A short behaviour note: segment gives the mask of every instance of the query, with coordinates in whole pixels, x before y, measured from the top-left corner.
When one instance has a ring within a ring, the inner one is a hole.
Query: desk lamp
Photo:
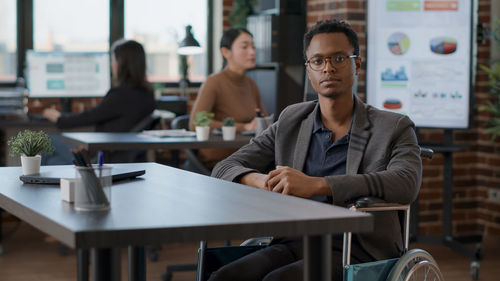
[[[186,29],[186,35],[184,39],[179,43],[178,53],[180,56],[180,68],[182,75],[179,85],[181,89],[182,96],[185,97],[186,95],[186,89],[189,83],[188,74],[188,69],[189,67],[187,57],[188,56],[202,53],[202,49],[199,43],[194,37],[192,33],[192,26],[187,24]]]

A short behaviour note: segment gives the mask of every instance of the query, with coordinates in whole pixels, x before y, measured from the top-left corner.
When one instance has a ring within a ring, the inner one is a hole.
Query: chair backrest
[[[140,132],[144,130],[150,130],[154,128],[160,121],[161,117],[157,115],[153,112],[144,118],[131,128],[130,132]]]
[[[125,151],[110,151],[106,153],[106,162],[113,163],[122,163],[147,162],[147,154],[145,150],[129,150]],[[144,118],[131,128],[128,132],[141,132],[144,130],[150,130],[154,128],[160,121],[161,117],[157,115],[153,112]]]
[[[171,121],[171,128],[174,129],[189,129],[189,125],[190,117],[189,115],[180,115],[182,116],[178,116]]]
[[[211,170],[206,167],[197,157],[197,149],[184,149],[183,151],[188,161],[184,162],[185,166],[184,168],[190,171],[206,175],[211,175]],[[189,130],[190,115],[182,115],[177,117],[172,120],[170,125],[172,129],[184,129]]]

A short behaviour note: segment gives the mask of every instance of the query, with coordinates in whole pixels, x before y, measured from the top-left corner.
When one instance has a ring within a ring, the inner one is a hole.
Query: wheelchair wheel
[[[443,281],[444,279],[441,272],[438,267],[433,257],[427,252],[421,249],[413,249],[408,252],[402,256],[399,260],[394,266],[389,275],[386,281],[398,281],[419,280]]]

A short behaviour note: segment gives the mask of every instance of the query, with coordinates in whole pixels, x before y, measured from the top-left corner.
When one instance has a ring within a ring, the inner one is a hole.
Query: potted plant
[[[21,156],[21,162],[23,175],[35,174],[39,173],[41,160],[41,153],[51,154],[55,149],[48,135],[42,131],[38,131],[24,130],[8,140],[8,145],[10,148],[10,156]]]
[[[223,120],[223,124],[222,129],[223,140],[234,140],[236,135],[236,129],[233,117],[228,117]]]
[[[196,136],[197,140],[202,141],[208,140],[210,131],[210,127],[209,126],[215,113],[203,111],[199,111],[201,112],[196,112],[194,122],[196,132]]]
[[[257,0],[234,0],[232,9],[230,13],[229,20],[231,27],[235,28],[240,27],[246,27],[247,25],[247,17],[251,14],[253,13],[253,9],[256,4]]]
[[[493,98],[487,101],[486,104],[479,107],[479,111],[485,111],[489,112],[492,116],[490,120],[488,120],[486,124],[488,128],[483,132],[487,133],[492,134],[491,140],[494,141],[498,137],[500,137],[500,63],[495,63],[491,68],[481,65],[480,67],[488,73],[489,79],[488,85],[490,86],[490,93]]]
[[[492,61],[489,67],[484,65],[480,65],[481,69],[487,72],[489,78],[488,83],[490,90],[491,99],[487,100],[485,105],[478,106],[479,111],[485,111],[491,114],[491,119],[487,121],[486,125],[487,129],[484,130],[484,132],[491,135],[491,141],[493,142],[500,137],[500,59],[497,58]],[[492,36],[491,38],[496,44],[497,49],[500,48],[500,39],[496,36]],[[500,20],[497,20],[494,25],[494,30],[498,31],[500,28]]]

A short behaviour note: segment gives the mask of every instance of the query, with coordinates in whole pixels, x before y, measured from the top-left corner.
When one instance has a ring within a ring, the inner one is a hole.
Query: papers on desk
[[[185,129],[171,129],[169,130],[146,130],[141,133],[142,136],[151,137],[180,137],[195,137],[196,133],[192,131],[189,131]]]

